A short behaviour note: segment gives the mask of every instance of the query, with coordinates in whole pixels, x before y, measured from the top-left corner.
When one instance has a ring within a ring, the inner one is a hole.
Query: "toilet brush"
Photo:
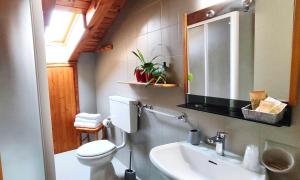
[[[133,171],[131,167],[132,161],[132,152],[130,149],[130,156],[129,165],[129,169],[126,169],[125,172],[125,180],[136,180],[136,174],[134,170]]]

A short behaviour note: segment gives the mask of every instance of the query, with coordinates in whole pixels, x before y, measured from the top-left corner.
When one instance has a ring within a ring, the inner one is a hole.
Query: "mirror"
[[[235,99],[248,100],[248,93],[253,87],[253,33],[253,13],[230,12],[221,16],[204,21],[201,22],[188,27],[188,66],[189,72],[193,77],[193,79],[189,81],[188,92],[191,94],[230,99]],[[241,30],[238,34],[239,28]]]
[[[253,90],[266,90],[270,96],[288,102],[291,96],[290,84],[292,76],[292,56],[294,13],[294,0],[256,0],[255,4],[252,8],[246,10],[239,8],[231,8],[224,13],[225,5],[230,6],[230,3],[224,3],[209,7],[191,14],[187,15],[186,40],[186,77],[186,90],[187,94],[239,100],[249,100],[249,92]],[[215,16],[211,17],[212,13]]]

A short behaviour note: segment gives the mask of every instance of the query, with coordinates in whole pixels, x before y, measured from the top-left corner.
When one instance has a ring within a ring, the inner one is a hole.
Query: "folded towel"
[[[74,122],[74,127],[89,128],[95,128],[99,126],[100,122],[99,123],[95,123],[83,122]]]
[[[100,119],[101,118],[101,114],[94,114],[84,113],[80,113],[75,116],[77,117],[87,119],[92,119],[93,120]]]
[[[277,114],[283,111],[287,105],[288,104],[283,103],[280,101],[271,97],[267,97],[265,100],[261,101],[258,107],[257,107],[255,111],[257,111],[267,113]]]
[[[75,122],[82,122],[93,123],[97,123],[101,122],[101,119],[100,118],[93,120],[95,119],[88,119],[77,117],[75,118]]]

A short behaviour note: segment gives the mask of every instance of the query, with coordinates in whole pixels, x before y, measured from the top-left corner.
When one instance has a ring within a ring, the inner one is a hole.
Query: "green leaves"
[[[188,81],[192,81],[193,79],[193,74],[192,73],[188,73]]]
[[[140,61],[142,64],[146,63],[146,62],[143,55],[140,51],[140,50],[137,49],[137,52],[133,51],[131,51]]]
[[[156,56],[152,58],[150,62],[152,62],[157,58],[160,56]]]
[[[147,74],[151,74],[155,69],[154,65],[155,66],[156,65],[151,62],[147,62],[149,63],[145,63],[143,66],[144,72],[149,73]]]
[[[144,63],[146,62],[146,61],[143,55],[139,49],[137,49],[139,56],[143,64]]]

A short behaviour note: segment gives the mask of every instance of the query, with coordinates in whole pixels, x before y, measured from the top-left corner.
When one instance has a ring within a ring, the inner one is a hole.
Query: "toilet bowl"
[[[77,158],[81,164],[91,167],[91,171],[90,176],[91,174],[91,180],[111,179],[115,179],[114,172],[111,162],[117,150],[116,146],[114,144],[107,140],[97,140],[99,141],[95,141],[85,144],[78,148],[76,155]]]
[[[91,167],[97,166],[99,167],[107,165],[112,159],[116,151],[116,147],[114,144],[107,140],[97,140],[99,141],[95,141],[85,144],[78,148],[77,153],[77,157],[80,163],[82,163],[84,165]]]

